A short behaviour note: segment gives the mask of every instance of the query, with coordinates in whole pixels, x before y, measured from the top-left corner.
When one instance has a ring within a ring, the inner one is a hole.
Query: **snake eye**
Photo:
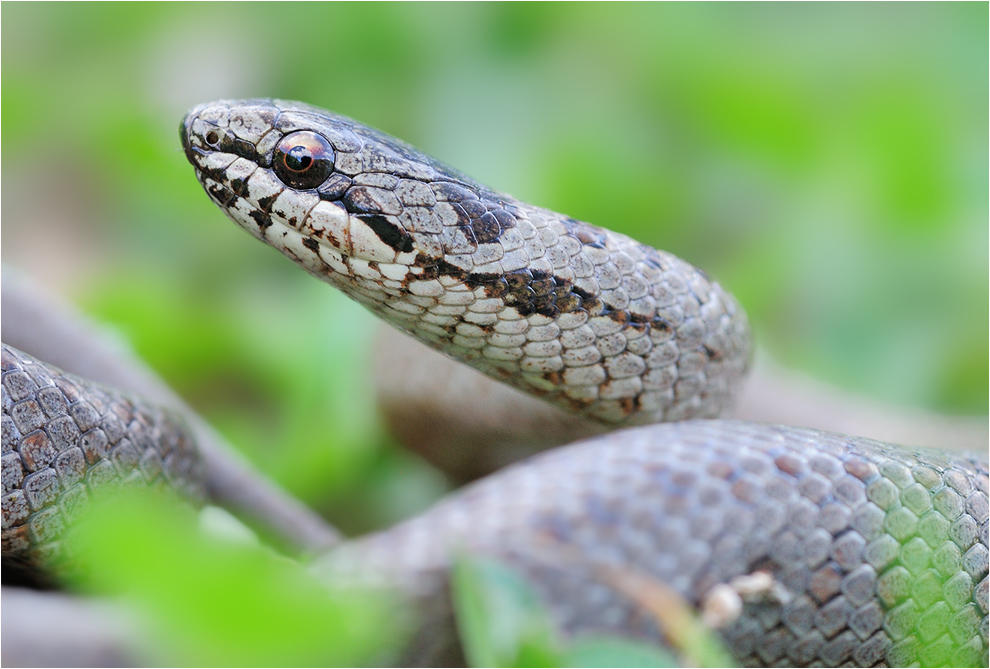
[[[335,155],[328,141],[319,134],[308,131],[300,131],[284,136],[275,149],[273,163],[273,168],[280,181],[291,187],[305,189],[315,188],[324,182],[333,171]]]

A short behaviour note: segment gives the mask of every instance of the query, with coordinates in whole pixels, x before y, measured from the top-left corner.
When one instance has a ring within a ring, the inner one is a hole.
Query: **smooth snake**
[[[740,663],[806,665],[987,664],[987,466],[985,456],[948,455],[794,427],[711,420],[729,404],[749,361],[750,336],[745,314],[732,297],[700,269],[626,237],[496,193],[391,137],[335,114],[295,102],[253,100],[210,103],[191,110],[180,127],[184,149],[209,197],[238,225],[400,329],[490,376],[587,418],[617,426],[642,425],[565,447],[515,465],[455,494],[425,514],[384,532],[349,542],[318,559],[312,568],[329,580],[363,581],[398,587],[431,611],[404,663],[457,659],[445,578],[454,548],[499,558],[526,573],[566,633],[606,632],[663,642],[664,630],[615,580],[628,571],[664,583],[698,608],[739,577],[766,574],[773,585],[719,626],[728,648]],[[5,345],[3,363],[3,546],[5,563],[43,565],[59,548],[58,537],[94,484],[106,479],[174,486],[201,497],[204,484],[181,421],[145,402],[78,379]]]

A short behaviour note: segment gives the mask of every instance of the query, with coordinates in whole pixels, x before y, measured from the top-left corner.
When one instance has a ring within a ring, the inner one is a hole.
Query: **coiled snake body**
[[[988,483],[986,459],[920,451],[812,430],[729,421],[690,420],[620,431],[550,452],[472,485],[419,517],[382,533],[349,543],[318,560],[314,568],[329,579],[372,579],[398,587],[430,605],[416,652],[407,661],[436,661],[453,645],[445,587],[452,550],[498,556],[528,574],[562,629],[575,634],[603,631],[660,641],[666,636],[662,621],[648,614],[627,583],[633,577],[661,583],[703,609],[741,577],[762,575],[764,588],[743,598],[737,611],[717,626],[739,663],[813,665],[987,664]],[[239,225],[401,329],[496,378],[604,423],[632,424],[717,416],[748,364],[749,332],[743,311],[719,285],[683,261],[624,237],[493,192],[398,141],[346,118],[298,103],[250,99],[207,104],[190,111],[181,127],[183,146],[209,196]],[[8,486],[7,459],[62,475],[55,455],[35,466],[26,462],[28,434],[12,432],[33,389],[14,391],[9,379],[23,379],[24,354],[4,350],[4,551],[8,552],[8,498],[24,486]],[[56,491],[28,509],[19,525],[63,501]],[[56,416],[40,409],[34,429],[45,431]]]

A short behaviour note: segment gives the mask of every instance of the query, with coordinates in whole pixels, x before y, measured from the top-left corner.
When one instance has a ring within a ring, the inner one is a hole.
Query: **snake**
[[[197,106],[179,124],[182,147],[208,197],[236,224],[400,330],[489,376],[580,416],[620,429],[529,458],[454,492],[427,512],[390,529],[350,540],[314,559],[310,569],[329,582],[370,582],[397,590],[416,602],[423,619],[398,664],[463,663],[450,601],[450,569],[456,551],[492,557],[522,572],[567,637],[604,633],[669,646],[673,644],[669,618],[654,613],[642,594],[660,588],[702,615],[738,664],[752,666],[988,665],[988,468],[987,454],[952,454],[797,427],[718,419],[749,367],[751,336],[746,314],[736,300],[700,268],[618,233],[495,192],[411,146],[349,118],[298,102],[254,99],[220,101]],[[194,450],[180,420],[129,396],[69,375],[5,344],[3,351],[3,560],[44,567],[58,550],[60,534],[93,482],[109,479],[177,487],[194,498],[203,490]]]

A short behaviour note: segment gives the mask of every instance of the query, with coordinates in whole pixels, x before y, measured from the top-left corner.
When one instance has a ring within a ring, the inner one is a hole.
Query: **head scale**
[[[474,229],[492,238],[502,227],[490,225],[489,205],[477,213],[478,222],[457,203],[461,200],[498,199],[491,191],[409,146],[346,118],[300,103],[271,100],[246,100],[209,103],[189,111],[180,128],[184,149],[208,194],[240,227],[277,248],[312,273],[353,293],[341,280],[368,274],[369,262],[384,280],[407,282],[457,270],[445,257],[475,253],[479,239]],[[503,211],[500,219],[509,225],[512,216]]]
[[[191,110],[180,129],[185,150],[208,194],[237,224],[403,330],[490,375],[607,422],[709,415],[724,403],[731,382],[743,373],[749,337],[745,317],[720,287],[686,262],[612,232],[497,194],[401,142],[347,118],[299,103],[265,100],[214,102]]]

